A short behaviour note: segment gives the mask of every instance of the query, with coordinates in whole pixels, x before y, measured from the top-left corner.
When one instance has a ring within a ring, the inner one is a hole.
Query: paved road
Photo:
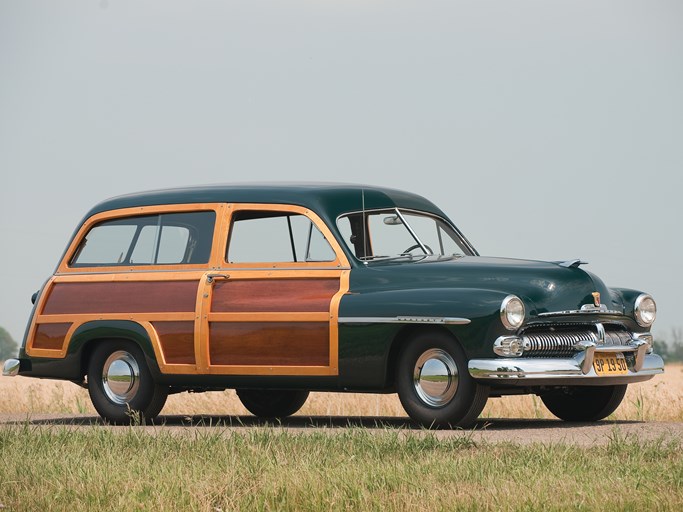
[[[529,420],[487,419],[478,421],[475,429],[467,431],[459,430],[445,430],[431,431],[439,438],[470,436],[477,443],[513,442],[523,444],[538,442],[543,443],[563,443],[581,446],[593,446],[607,443],[614,437],[644,440],[658,440],[683,442],[683,423],[665,422],[646,422],[626,421],[570,424],[556,420]],[[152,434],[167,431],[179,434],[195,432],[199,430],[214,429],[224,432],[243,431],[255,427],[284,429],[291,432],[300,433],[322,430],[334,434],[351,427],[378,431],[389,428],[424,436],[425,431],[406,418],[386,417],[314,417],[296,416],[285,419],[275,426],[252,416],[160,416],[155,425],[138,427]],[[99,417],[83,415],[34,415],[28,418],[24,415],[1,414],[0,424],[5,426],[29,423],[34,426],[49,428],[60,426],[68,428],[86,428],[105,425]],[[116,430],[128,428],[107,426]]]

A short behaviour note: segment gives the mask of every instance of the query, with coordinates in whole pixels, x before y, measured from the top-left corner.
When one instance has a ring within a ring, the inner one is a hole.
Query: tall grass
[[[28,425],[0,428],[0,446],[4,460],[0,468],[0,504],[9,510],[204,510],[209,511],[246,510],[287,510],[308,511],[331,510],[596,510],[615,509],[638,510],[681,510],[683,506],[683,456],[679,442],[639,442],[616,435],[607,445],[586,449],[563,445],[476,445],[468,435],[441,439],[429,432],[375,431],[352,429],[330,432],[317,430],[297,434],[271,427],[238,431],[217,427],[176,435],[166,430],[153,433],[131,427],[114,431],[97,425],[82,430]]]

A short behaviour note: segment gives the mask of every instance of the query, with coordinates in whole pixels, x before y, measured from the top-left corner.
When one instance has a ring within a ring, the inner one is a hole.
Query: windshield
[[[459,257],[473,252],[469,245],[453,227],[441,218],[423,213],[398,209],[387,209],[352,213],[340,217],[337,223],[345,243],[357,258],[364,261],[395,259],[424,259],[429,257],[444,258]]]

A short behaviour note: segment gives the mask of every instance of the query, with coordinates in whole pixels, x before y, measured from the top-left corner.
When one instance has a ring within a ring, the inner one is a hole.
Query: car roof
[[[174,204],[213,203],[240,203],[291,204],[305,207],[332,221],[345,212],[384,208],[400,207],[433,213],[445,217],[444,213],[430,201],[416,194],[395,189],[355,184],[323,183],[235,183],[197,186],[142,192],[110,198],[94,206],[87,214],[86,218],[98,213],[122,208]]]

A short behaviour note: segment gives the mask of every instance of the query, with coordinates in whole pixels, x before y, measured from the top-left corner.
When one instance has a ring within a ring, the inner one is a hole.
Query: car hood
[[[400,262],[368,265],[363,273],[366,278],[360,282],[352,277],[351,288],[360,291],[367,286],[369,290],[448,288],[457,289],[479,289],[517,295],[524,300],[531,314],[580,309],[583,304],[594,304],[593,292],[600,293],[601,302],[610,310],[623,311],[623,306],[618,295],[611,292],[598,276],[579,268],[568,268],[556,263],[540,261],[472,256],[466,256],[456,259],[441,261]]]

